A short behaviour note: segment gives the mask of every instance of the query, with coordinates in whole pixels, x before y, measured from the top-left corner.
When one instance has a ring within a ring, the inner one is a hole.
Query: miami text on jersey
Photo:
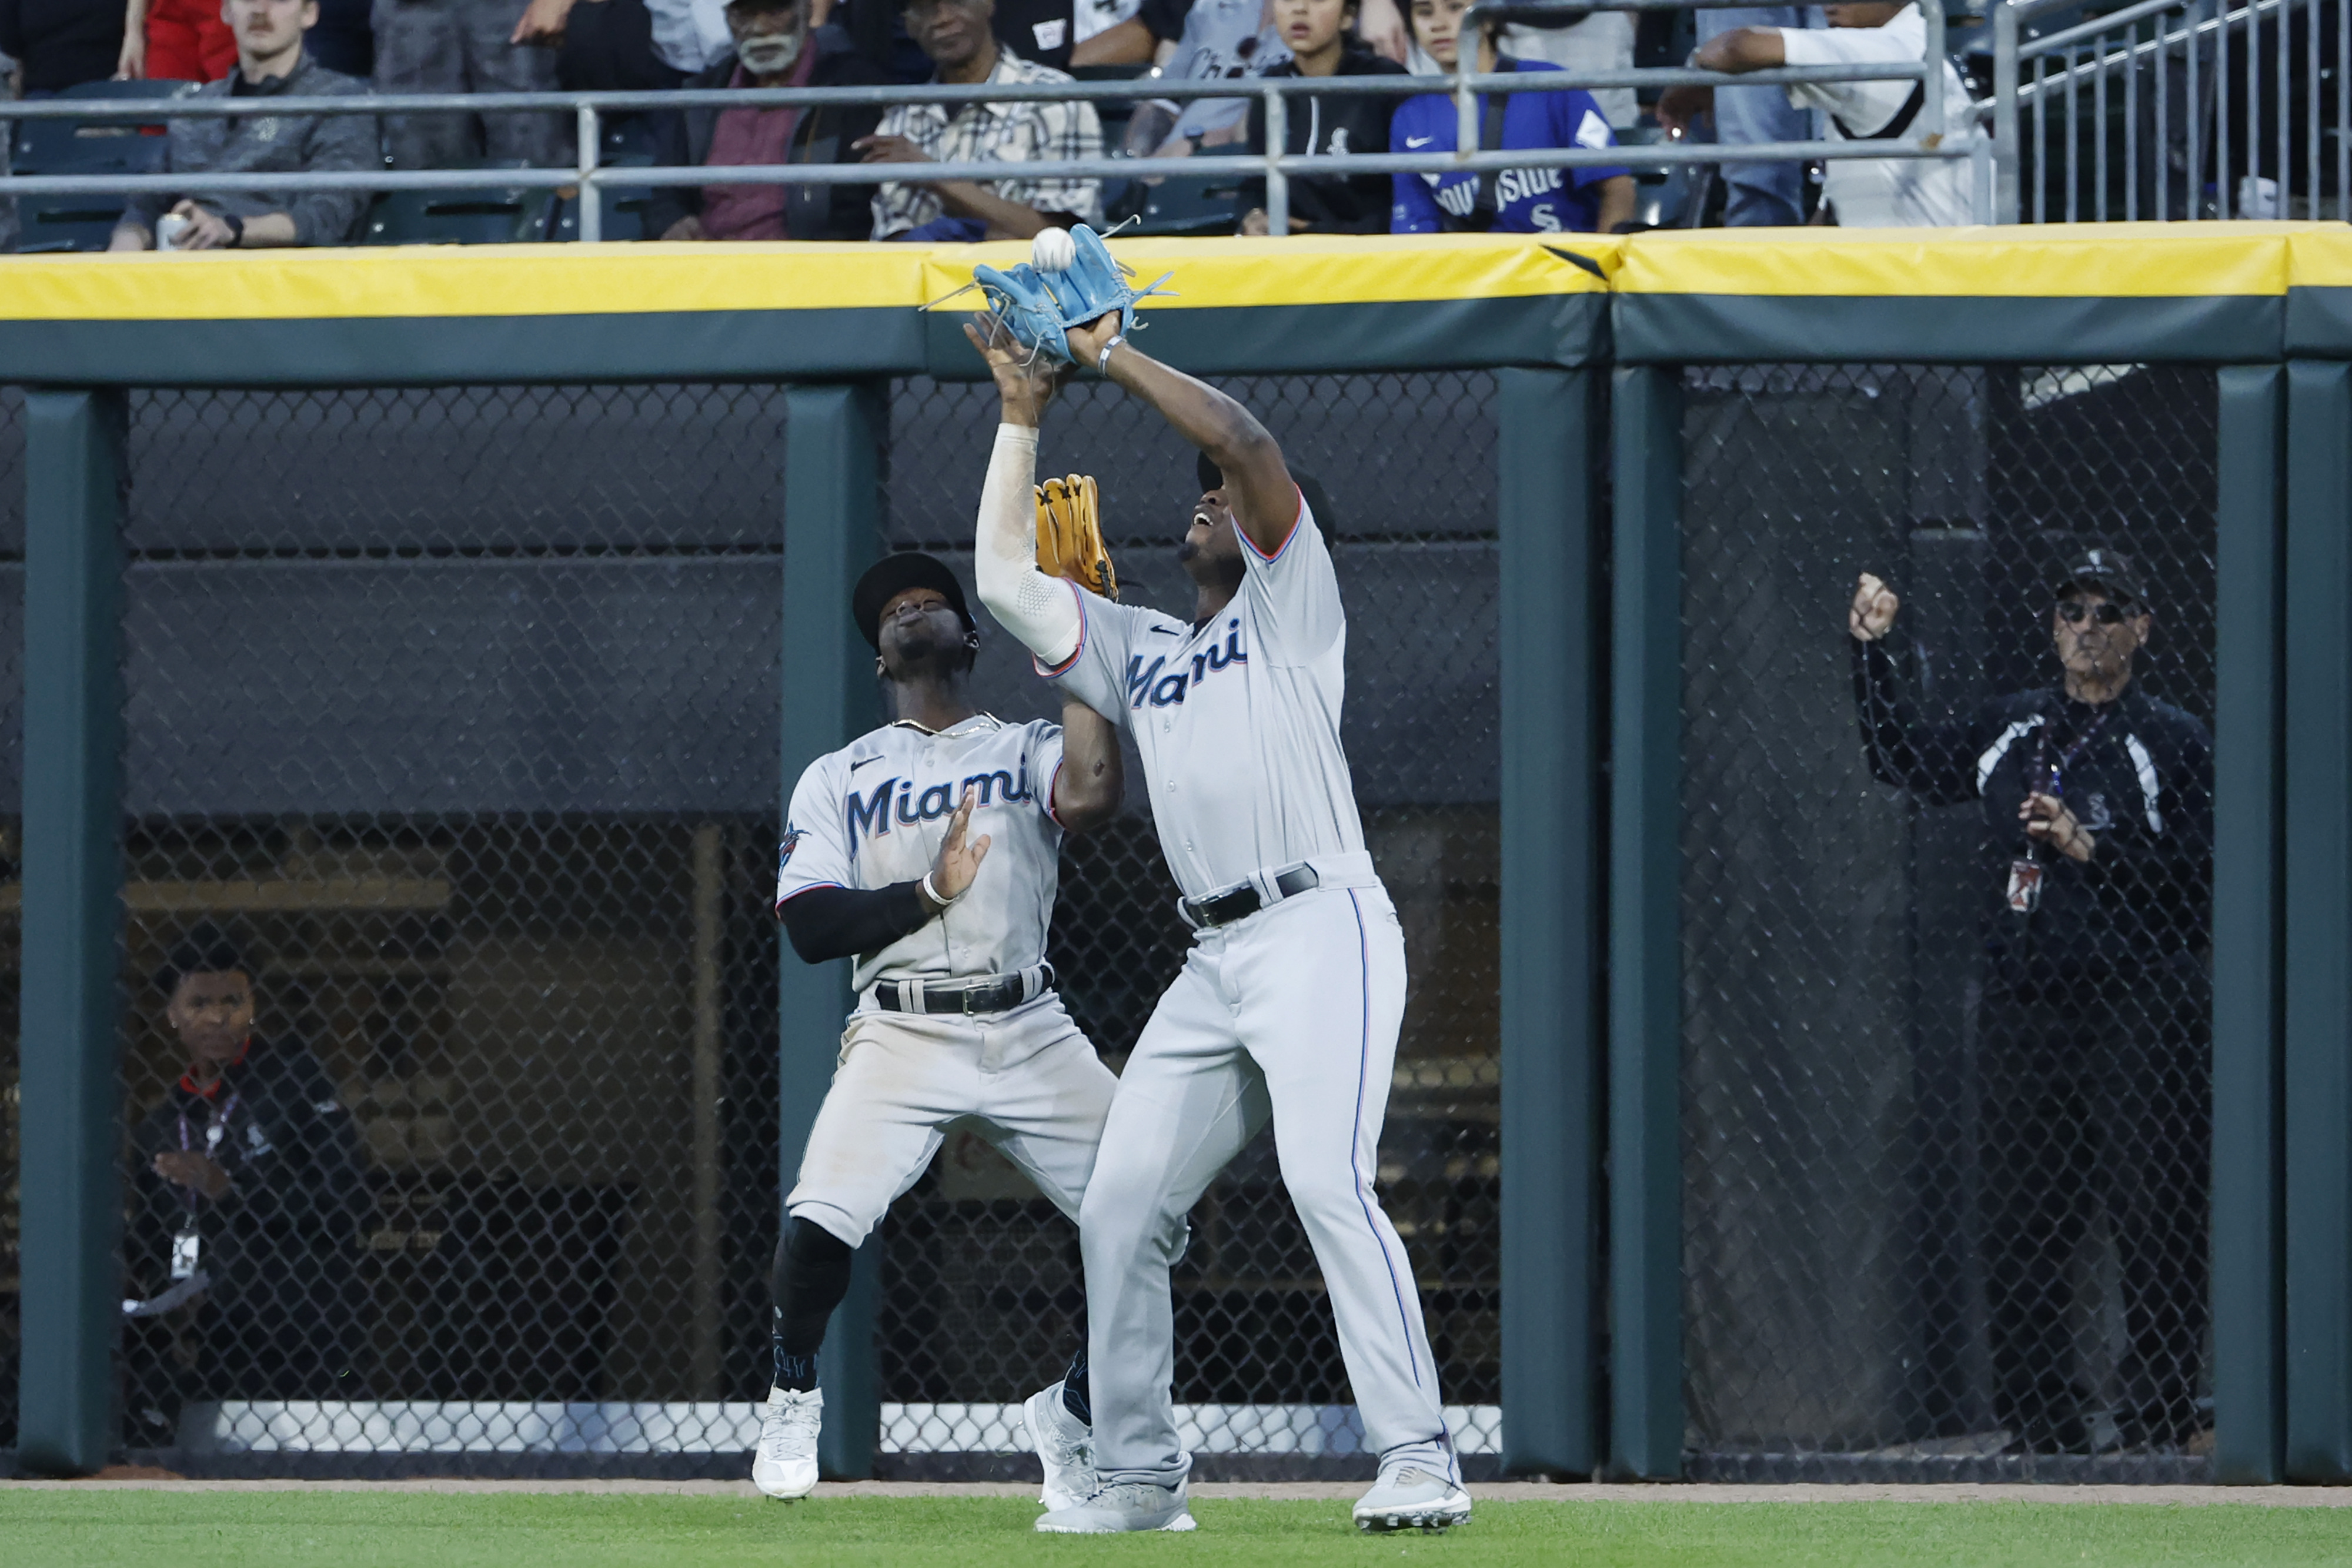
[[[975,807],[1022,802],[1033,799],[1024,754],[1016,776],[1002,768],[965,777],[959,785],[942,781],[918,791],[913,781],[892,778],[884,780],[864,798],[853,789],[845,797],[846,824],[850,836],[877,836],[890,832],[894,816],[897,823],[910,826],[950,815],[966,789],[976,792]]]
[[[1213,645],[1191,657],[1189,669],[1181,662],[1171,673],[1161,674],[1168,663],[1166,655],[1152,660],[1148,666],[1140,654],[1130,656],[1126,680],[1131,708],[1140,709],[1148,701],[1151,706],[1162,707],[1182,704],[1190,688],[1200,685],[1209,674],[1248,663],[1240,643],[1238,618],[1228,621],[1228,637],[1223,647]]]

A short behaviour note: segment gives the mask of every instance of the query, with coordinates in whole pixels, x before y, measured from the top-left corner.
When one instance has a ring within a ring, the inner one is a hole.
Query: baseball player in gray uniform
[[[815,1363],[827,1321],[848,1288],[853,1250],[928,1166],[952,1124],[976,1128],[1075,1220],[1117,1082],[1055,995],[1045,955],[1063,835],[1108,822],[1119,807],[1124,777],[1114,727],[1076,700],[1064,701],[1064,723],[1011,725],[974,710],[965,693],[979,639],[960,584],[937,559],[908,551],[877,562],[855,589],[854,617],[871,643],[896,719],[811,764],[795,786],[781,847],[775,909],[799,957],[813,964],[854,956],[857,1005],[844,1031],[838,1068],[808,1138],[772,1267],[774,1374],[752,1477],[767,1496],[796,1499],[814,1489],[822,1406]]]
[[[1068,334],[1074,356],[1156,408],[1211,464],[1178,553],[1197,591],[1192,620],[1103,600],[1035,568],[1032,495],[1038,423],[1055,388],[1054,366],[995,335],[972,330],[1003,393],[1003,417],[981,505],[976,575],[982,601],[1033,652],[1042,674],[1131,734],[1140,755],[1161,845],[1195,936],[1184,967],[1156,1007],[1121,1076],[1080,1217],[1089,1315],[1094,1495],[1038,1520],[1040,1530],[1085,1533],[1191,1527],[1173,1403],[1171,1268],[1181,1240],[1177,1222],[1270,1116],[1282,1174],[1324,1276],[1352,1390],[1381,1470],[1353,1512],[1363,1529],[1441,1528],[1469,1517],[1410,1263],[1374,1193],[1375,1162],[1407,986],[1401,925],[1367,852],[1340,738],[1346,622],[1328,548],[1276,442],[1244,408],[1215,389],[1153,361],[1125,342],[1115,314]]]

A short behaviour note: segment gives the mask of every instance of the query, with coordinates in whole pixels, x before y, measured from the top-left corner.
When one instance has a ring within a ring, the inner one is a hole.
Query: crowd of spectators
[[[1076,72],[1191,80],[1345,76],[1397,77],[1396,91],[1294,99],[1285,144],[1294,153],[1452,152],[1459,122],[1451,99],[1411,79],[1450,71],[1465,48],[1481,71],[1623,68],[1634,64],[1634,19],[1619,11],[1531,24],[1487,19],[1463,41],[1464,0],[0,0],[0,41],[23,97],[50,96],[106,78],[195,80],[212,97],[337,95],[1061,82]],[[1101,157],[1107,135],[1096,103],[1078,101],[664,110],[610,117],[646,162],[717,168],[853,162],[877,166],[873,184],[712,183],[656,190],[642,200],[644,238],[951,241],[1030,236],[1045,226],[1114,221],[1195,156],[1265,150],[1264,100],[1243,97],[1118,101],[1113,140],[1146,172],[1123,183],[1055,177],[919,183],[887,179],[882,164],[949,161],[1013,165]],[[185,192],[128,202],[110,249],[334,245],[354,242],[367,219],[367,185],[283,199],[205,189],[206,173],[572,165],[574,120],[563,112],[489,112],[172,120],[164,168],[189,176]],[[1807,139],[1814,131],[1859,140],[1900,135],[1916,115],[1918,95],[1894,82],[1672,92],[1650,107],[1622,88],[1492,95],[1478,114],[1482,149],[1608,149],[1638,122],[1679,135],[1710,120],[1723,141]],[[1613,231],[1633,222],[1636,184],[1625,165],[1290,178],[1292,232]],[[1806,27],[1804,12],[1704,13],[1697,62],[1734,73],[1781,64],[1916,57],[1925,36],[1915,4],[1830,5],[1828,32]],[[1833,164],[1832,221],[1864,225],[1968,221],[1964,164],[1889,161]],[[1727,223],[1802,222],[1794,167],[1730,164]],[[1240,181],[1232,231],[1266,233],[1265,180]],[[1967,90],[1947,71],[1950,122],[1966,125]]]

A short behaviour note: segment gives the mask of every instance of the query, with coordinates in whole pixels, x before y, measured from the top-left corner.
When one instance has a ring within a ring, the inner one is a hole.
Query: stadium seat
[[[18,175],[125,174],[155,172],[163,169],[164,123],[46,119],[17,122],[9,171]],[[104,250],[125,207],[124,196],[93,193],[19,197],[20,253]],[[64,99],[163,100],[193,93],[198,84],[182,81],[109,81],[80,84],[58,95]]]
[[[601,233],[604,241],[632,241],[660,237],[646,232],[646,214],[657,193],[650,187],[607,187],[601,188]],[[581,204],[576,187],[566,187],[557,194],[554,217],[548,237],[558,242],[578,241]]]
[[[1633,223],[1640,229],[1699,226],[1710,178],[1702,166],[1689,163],[1644,167],[1633,164],[1636,191]],[[1634,126],[1616,129],[1620,145],[1632,148],[1671,141],[1662,127],[1646,120]]]
[[[530,243],[548,240],[557,199],[553,191],[542,188],[510,187],[457,191],[397,191],[378,193],[371,207],[361,244],[370,246]],[[493,164],[472,164],[466,167],[500,167]]]
[[[1222,179],[1170,177],[1150,184],[1139,179],[1132,182],[1112,221],[1132,214],[1141,220],[1129,233],[1147,235],[1198,235],[1232,234],[1236,226],[1239,182],[1229,177]],[[1181,167],[1180,160],[1162,160],[1165,167]]]

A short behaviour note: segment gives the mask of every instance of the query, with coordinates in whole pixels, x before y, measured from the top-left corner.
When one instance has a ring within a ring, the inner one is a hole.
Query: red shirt
[[[795,108],[761,109],[738,108],[721,110],[716,121],[706,166],[750,166],[782,164],[790,161],[790,147],[801,111]],[[789,188],[776,185],[727,184],[704,187],[701,223],[708,238],[715,240],[778,240],[787,238],[784,216]],[[818,53],[814,37],[806,38],[787,86],[806,87]],[[752,85],[740,63],[728,84],[733,89]]]

